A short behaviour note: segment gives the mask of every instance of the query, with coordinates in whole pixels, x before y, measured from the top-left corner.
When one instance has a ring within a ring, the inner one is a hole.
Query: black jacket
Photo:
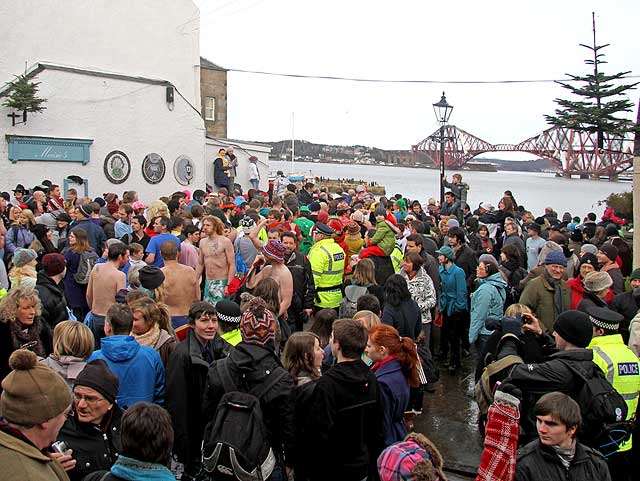
[[[53,279],[41,271],[37,275],[36,287],[41,303],[41,316],[48,324],[52,329],[59,323],[68,319],[67,306],[66,300],[64,294],[64,286],[63,281],[56,285]]]
[[[114,402],[110,412],[106,414],[100,426],[88,423],[81,423],[73,412],[69,415],[58,436],[58,441],[63,441],[73,452],[72,458],[76,460],[76,467],[67,473],[71,481],[77,481],[81,480],[90,473],[101,470],[109,470],[121,451],[120,432],[120,424],[123,412]]]
[[[640,290],[637,294],[632,291],[623,292],[615,296],[611,302],[610,308],[615,311],[624,316],[624,321],[621,323],[620,332],[623,336],[625,343],[628,343],[629,335],[628,328],[631,321],[640,309]]]
[[[291,376],[287,376],[277,382],[273,387],[262,399],[261,405],[272,448],[280,456],[284,450],[286,465],[292,465],[295,440],[293,382]],[[265,380],[269,373],[280,365],[272,349],[241,342],[230,352],[229,357],[222,362],[229,362],[230,375],[241,389],[248,391]],[[219,402],[225,391],[214,362],[209,370],[203,405],[204,420],[203,424],[210,422],[213,418]]]
[[[376,472],[375,463],[383,447],[384,431],[383,412],[380,397],[379,387],[375,376],[362,360],[340,362],[327,371],[317,382],[312,398],[311,414],[308,418],[310,438],[298,441],[303,443],[314,456],[309,461],[309,479],[316,480],[340,479],[342,481],[359,481]]]
[[[201,445],[203,432],[206,422],[201,411],[209,365],[203,358],[201,348],[193,330],[189,329],[184,340],[180,342],[170,357],[166,369],[166,406],[171,416],[174,430],[174,444],[173,451],[176,455],[179,462],[183,463],[188,474],[194,475],[201,458]],[[224,341],[217,335],[213,343],[213,351],[214,359],[225,357],[215,340]]]
[[[286,265],[291,273],[293,282],[293,292],[291,304],[288,310],[288,318],[290,324],[303,322],[306,318],[303,314],[304,309],[313,309],[316,294],[314,280],[310,264],[307,257],[299,252],[293,252]]]
[[[478,265],[478,259],[474,250],[465,244],[463,244],[456,253],[456,257],[454,262],[456,265],[464,270],[466,279],[468,292],[471,292],[474,281],[476,277],[476,269]]]
[[[20,342],[15,346],[12,339],[10,322],[15,322],[3,319],[0,319],[0,381],[11,372],[8,362],[10,356],[16,349],[20,349],[24,344],[31,341]],[[38,338],[42,344],[43,350],[43,358],[46,358],[52,351],[52,333],[46,321],[38,316],[37,321],[40,326]],[[2,393],[2,389],[0,385],[0,393]],[[29,349],[33,351],[34,349]]]
[[[605,460],[599,452],[577,442],[575,454],[567,471],[553,448],[542,445],[539,440],[535,440],[518,451],[514,481],[545,481],[556,480],[579,481],[611,481],[608,467]]]
[[[307,206],[313,202],[313,198],[311,194],[303,188],[298,194],[298,199],[300,203],[300,205],[305,206]]]

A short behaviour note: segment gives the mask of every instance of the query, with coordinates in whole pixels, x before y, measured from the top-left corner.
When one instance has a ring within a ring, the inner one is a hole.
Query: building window
[[[205,108],[204,106],[205,120],[208,121],[215,121],[215,98],[213,97],[205,97]]]

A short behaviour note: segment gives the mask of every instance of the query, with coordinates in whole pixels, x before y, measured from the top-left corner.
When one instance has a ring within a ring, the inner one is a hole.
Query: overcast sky
[[[607,43],[605,73],[629,70],[640,76],[638,29],[640,22],[640,2],[636,0],[579,1],[569,0],[506,1],[328,0],[313,2],[302,0],[196,0],[201,12],[201,55],[226,68],[313,75],[403,80],[511,80],[564,78],[566,73],[582,74],[590,68],[582,62],[589,52],[578,43],[592,43],[591,12],[595,10],[598,44]],[[295,138],[323,143],[373,146],[389,149],[408,149],[438,128],[431,104],[438,101],[443,90],[454,108],[450,123],[492,143],[516,143],[547,128],[542,115],[554,112],[554,98],[566,95],[563,88],[554,84],[477,85],[381,84],[331,80],[297,79],[228,72],[228,136],[235,139],[268,141],[291,138],[291,112],[295,112]],[[634,90],[630,98],[636,106],[640,90]]]

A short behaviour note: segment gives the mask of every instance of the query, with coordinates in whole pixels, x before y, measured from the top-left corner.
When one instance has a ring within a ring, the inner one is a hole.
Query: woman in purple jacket
[[[374,362],[371,369],[375,374],[380,388],[381,402],[384,414],[384,447],[388,446],[405,438],[407,434],[407,428],[405,424],[404,414],[408,407],[410,395],[410,387],[419,387],[418,359],[414,341],[407,337],[401,337],[394,327],[384,324],[377,324],[370,330],[367,346],[365,352]]]

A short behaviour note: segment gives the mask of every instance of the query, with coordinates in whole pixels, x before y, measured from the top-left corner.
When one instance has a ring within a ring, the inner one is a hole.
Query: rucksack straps
[[[270,372],[264,380],[248,391],[248,393],[260,399],[282,379],[288,375],[288,372],[280,366],[276,366],[274,370]],[[225,392],[242,391],[233,380],[229,366],[229,357],[215,362],[216,369],[220,377]]]

